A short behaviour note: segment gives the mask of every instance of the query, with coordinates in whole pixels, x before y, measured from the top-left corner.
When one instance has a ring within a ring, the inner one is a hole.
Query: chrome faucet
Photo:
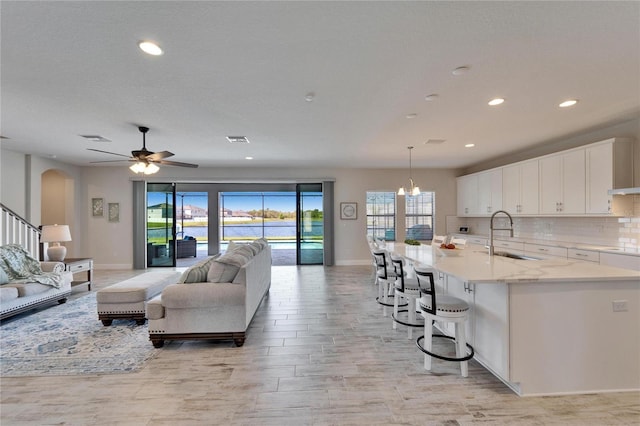
[[[494,255],[494,231],[498,230],[503,231],[501,230],[506,230],[510,231],[510,237],[513,237],[513,220],[511,215],[507,212],[503,210],[498,210],[492,214],[490,221],[490,236],[489,255],[492,256]],[[503,213],[510,219],[510,224],[509,228],[494,228],[494,220],[495,216],[500,213]]]

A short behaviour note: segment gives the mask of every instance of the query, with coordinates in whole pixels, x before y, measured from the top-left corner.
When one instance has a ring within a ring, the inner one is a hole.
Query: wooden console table
[[[75,274],[81,272],[87,272],[86,280],[73,280],[71,284],[72,287],[87,284],[89,292],[91,290],[92,276],[93,262],[93,258],[66,258],[62,261],[65,265],[65,271],[69,271]]]

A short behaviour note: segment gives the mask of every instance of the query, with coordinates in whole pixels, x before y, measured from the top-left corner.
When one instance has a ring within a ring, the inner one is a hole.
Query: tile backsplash
[[[609,246],[622,248],[626,251],[635,251],[640,252],[640,217],[635,216],[631,217],[514,217],[514,237],[529,239],[577,243],[581,244]],[[489,236],[489,218],[472,218],[452,216],[447,216],[447,233],[457,233],[460,226],[469,226],[471,234]],[[501,228],[508,224],[508,220],[505,215],[496,216],[496,225]],[[509,235],[504,231],[496,231],[494,235]]]

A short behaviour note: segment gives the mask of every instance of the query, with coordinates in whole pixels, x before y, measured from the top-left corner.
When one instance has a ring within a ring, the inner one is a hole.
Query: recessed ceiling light
[[[466,148],[471,148],[475,146],[476,145],[472,143],[469,143],[464,145]]]
[[[149,41],[141,41],[138,45],[141,50],[148,54],[156,56],[162,55],[164,53],[160,46],[153,42]]]
[[[310,102],[312,102],[313,101],[315,97],[315,93],[311,92],[310,92],[305,95],[305,101]]]
[[[430,94],[426,96],[425,95],[425,100],[428,101],[432,101],[437,99],[439,95],[437,94]]]
[[[254,158],[252,156],[248,156],[244,158],[247,160],[251,160]]]
[[[492,106],[496,106],[501,104],[504,103],[505,99],[501,98],[494,98],[488,102],[488,105]]]
[[[453,75],[457,76],[465,74],[470,70],[470,67],[466,66],[462,66],[454,69],[452,72]]]
[[[415,113],[409,113],[411,114],[407,114],[406,117],[408,119],[412,119],[417,117],[417,114]]]
[[[574,106],[578,101],[574,99],[570,99],[572,100],[567,100],[559,104],[559,107],[564,108]]]

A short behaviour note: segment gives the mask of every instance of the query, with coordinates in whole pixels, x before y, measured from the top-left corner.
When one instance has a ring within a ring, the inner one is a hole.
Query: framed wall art
[[[357,219],[357,202],[340,202],[340,218],[343,220],[353,220]]]
[[[104,199],[102,198],[92,198],[91,202],[92,214],[93,217],[100,217],[104,216]]]
[[[108,203],[108,221],[111,222],[119,222],[119,203]]]

